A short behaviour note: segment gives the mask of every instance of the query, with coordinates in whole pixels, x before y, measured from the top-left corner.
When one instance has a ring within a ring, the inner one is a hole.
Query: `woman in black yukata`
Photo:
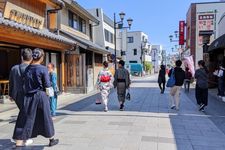
[[[50,111],[49,97],[47,96],[46,92],[51,85],[47,68],[41,64],[44,59],[44,50],[36,48],[32,52],[33,62],[29,65],[25,71],[23,79],[24,85],[24,89],[25,95],[23,108],[20,112],[18,117],[17,122],[24,122],[21,124],[16,124],[13,136],[13,139],[16,139],[16,147],[23,147],[24,143],[27,139],[34,138],[40,135],[44,136],[45,138],[49,138],[49,146],[53,146],[58,144],[60,140],[54,138],[55,133],[54,128],[53,122]]]

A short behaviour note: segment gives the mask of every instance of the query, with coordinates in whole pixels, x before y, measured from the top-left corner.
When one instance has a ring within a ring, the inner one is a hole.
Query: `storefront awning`
[[[62,30],[59,31],[61,32],[69,37],[73,40],[75,41],[73,42],[78,42],[82,44],[82,45],[78,45],[80,46],[84,45],[89,49],[95,52],[103,54],[111,54],[109,53],[111,52],[106,49],[86,39],[79,37],[75,35]],[[83,47],[83,48],[87,49],[84,47]]]
[[[212,42],[208,49],[208,52],[211,52],[218,49],[225,49],[225,34],[221,36]]]

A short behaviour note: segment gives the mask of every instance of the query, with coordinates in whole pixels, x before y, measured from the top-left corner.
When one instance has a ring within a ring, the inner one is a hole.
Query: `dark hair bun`
[[[32,55],[32,56],[34,60],[39,60],[42,56],[43,58],[43,50],[38,48],[37,48],[33,50]]]

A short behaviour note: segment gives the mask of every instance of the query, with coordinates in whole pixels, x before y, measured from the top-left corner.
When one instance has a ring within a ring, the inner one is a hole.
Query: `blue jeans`
[[[50,97],[50,105],[51,115],[54,116],[56,115],[57,103],[57,97],[53,96],[55,97]]]

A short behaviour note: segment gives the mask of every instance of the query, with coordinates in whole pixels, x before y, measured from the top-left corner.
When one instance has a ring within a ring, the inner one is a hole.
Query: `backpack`
[[[173,87],[174,86],[176,81],[175,80],[175,73],[174,69],[170,70],[172,71],[171,74],[171,75],[167,82],[166,86],[169,87]]]

